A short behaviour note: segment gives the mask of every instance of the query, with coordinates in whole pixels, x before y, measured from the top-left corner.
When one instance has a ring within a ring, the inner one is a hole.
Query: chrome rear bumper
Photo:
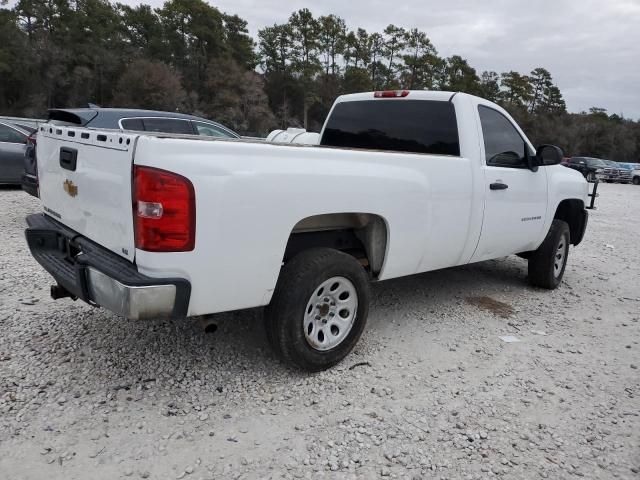
[[[38,214],[27,217],[28,228],[25,233],[29,247],[33,256],[53,277],[57,283],[52,289],[52,297],[56,299],[65,297],[78,298],[94,306],[101,306],[119,315],[132,319],[143,319],[165,317],[179,318],[187,316],[191,287],[187,280],[180,278],[156,278],[148,277],[138,272],[134,264],[99,245],[79,235],[46,215]]]

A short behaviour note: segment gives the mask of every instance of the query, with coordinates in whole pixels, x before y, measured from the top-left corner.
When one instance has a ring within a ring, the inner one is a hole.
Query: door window
[[[0,142],[10,143],[25,144],[27,137],[23,134],[14,129],[0,123]]]
[[[479,106],[479,113],[484,140],[486,160],[488,166],[519,168],[527,168],[527,163],[526,153],[528,148],[524,140],[511,122],[501,113],[491,108],[483,106]]]
[[[143,118],[144,130],[148,131],[165,133],[188,134],[192,134],[194,133],[191,125],[189,121],[177,119],[159,118]]]
[[[121,125],[124,130],[144,131],[144,125],[142,119],[138,118],[130,118],[121,120]]]
[[[232,136],[223,130],[211,124],[203,122],[193,121],[197,134],[202,136],[219,137],[224,137],[228,138]]]

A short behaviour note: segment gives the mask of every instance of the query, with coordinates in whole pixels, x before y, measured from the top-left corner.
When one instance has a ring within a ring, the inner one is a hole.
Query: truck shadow
[[[376,330],[384,327],[390,318],[402,323],[401,313],[425,314],[425,329],[438,320],[438,309],[443,307],[450,308],[461,303],[465,298],[490,296],[498,293],[516,296],[524,292],[534,290],[528,284],[526,279],[527,265],[525,261],[516,257],[500,259],[420,274],[379,282],[372,284],[372,301],[369,313],[369,319],[362,341],[369,341],[377,337]],[[213,333],[203,335],[212,348],[218,349],[222,344],[233,345],[234,351],[250,364],[279,364],[267,342],[261,308],[243,311],[213,315],[206,319],[217,324],[217,330]]]

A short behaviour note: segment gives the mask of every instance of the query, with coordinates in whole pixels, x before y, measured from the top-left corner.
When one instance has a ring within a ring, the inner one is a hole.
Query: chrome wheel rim
[[[554,274],[555,278],[559,277],[562,271],[564,264],[566,260],[568,245],[567,239],[565,235],[563,235],[560,240],[557,247],[554,258]]]
[[[320,351],[324,351],[334,348],[344,341],[352,328],[357,314],[358,302],[357,290],[352,282],[345,277],[337,276],[328,279],[315,288],[307,303],[303,319],[303,327],[306,340],[311,347]]]

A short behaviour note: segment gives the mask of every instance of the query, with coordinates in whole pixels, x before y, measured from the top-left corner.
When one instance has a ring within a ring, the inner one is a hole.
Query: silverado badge
[[[78,193],[78,188],[77,186],[73,184],[73,182],[67,179],[63,184],[63,188],[65,192],[66,192],[72,197],[76,197]]]

